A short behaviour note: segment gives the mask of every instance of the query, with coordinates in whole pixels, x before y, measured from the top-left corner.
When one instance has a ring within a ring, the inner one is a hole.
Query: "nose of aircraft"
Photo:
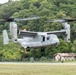
[[[51,42],[55,44],[59,44],[59,40],[57,36],[53,34],[49,37],[51,38]]]
[[[54,43],[59,44],[59,39],[57,38],[52,40],[53,42]]]
[[[57,37],[56,41],[58,45],[59,43],[60,42],[58,38]]]

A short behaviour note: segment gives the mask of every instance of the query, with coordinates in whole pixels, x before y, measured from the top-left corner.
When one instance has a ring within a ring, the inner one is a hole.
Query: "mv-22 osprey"
[[[19,32],[17,32],[17,26],[16,21],[19,21],[26,20],[24,21],[28,20],[39,19],[39,17],[34,17],[32,18],[19,19],[15,18],[17,19],[11,18],[7,19],[4,21],[10,22],[10,33],[12,42],[21,44],[22,47],[26,49],[29,48],[30,48],[34,47],[32,48],[37,47],[43,47],[51,45],[55,45],[59,44],[59,42],[58,35],[62,35],[63,34],[64,41],[69,42],[70,42],[70,26],[67,22],[75,21],[75,19],[66,19],[56,20],[54,19],[46,22],[58,22],[62,23],[63,29],[62,29],[58,31],[43,32],[36,32],[23,30],[19,30]],[[5,30],[3,30],[4,44],[8,44],[9,40],[7,33],[7,31]],[[22,36],[22,38],[18,38],[18,34],[20,36]]]

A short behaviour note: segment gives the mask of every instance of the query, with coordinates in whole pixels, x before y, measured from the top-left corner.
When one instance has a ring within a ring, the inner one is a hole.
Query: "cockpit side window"
[[[45,36],[43,36],[43,41],[45,41]]]
[[[42,36],[42,40],[44,43],[45,40],[45,36]]]

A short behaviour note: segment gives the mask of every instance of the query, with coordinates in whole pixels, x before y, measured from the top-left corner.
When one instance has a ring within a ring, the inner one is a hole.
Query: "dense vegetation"
[[[8,0],[10,1],[4,4],[0,4],[0,19],[8,17],[20,18],[24,18],[36,16],[40,16],[40,19],[38,20],[27,21],[17,22],[19,30],[20,29],[22,29],[26,27],[27,30],[36,31],[45,31],[60,30],[62,27],[63,26],[59,23],[46,23],[45,21],[49,20],[53,18],[57,19],[68,18],[76,18],[76,1],[74,0],[22,0],[14,2],[13,2],[10,0]],[[42,58],[46,57],[49,58],[53,57],[53,54],[59,52],[70,52],[68,53],[72,52],[76,53],[76,39],[75,41],[76,37],[76,22],[69,23],[71,24],[71,42],[69,43],[64,42],[61,38],[60,41],[60,43],[56,49],[54,46],[50,46],[42,49],[43,48],[34,48],[30,49],[30,52],[27,52],[23,50],[19,44],[14,44],[10,42],[9,44],[4,46],[3,44],[2,37],[2,31],[3,29],[7,29],[9,33],[9,23],[0,22],[0,60],[2,61],[6,61],[4,60],[8,61],[17,60],[17,61],[19,60],[23,60],[27,58],[29,59],[31,57],[38,58]]]

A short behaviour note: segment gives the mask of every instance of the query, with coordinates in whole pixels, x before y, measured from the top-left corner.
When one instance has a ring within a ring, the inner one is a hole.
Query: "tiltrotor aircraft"
[[[62,35],[63,34],[64,41],[69,42],[70,42],[70,25],[66,22],[70,22],[75,20],[73,19],[66,19],[54,20],[56,19],[52,20],[46,22],[58,22],[62,23],[63,29],[62,29],[58,31],[43,32],[35,32],[23,30],[19,30],[19,32],[17,32],[17,26],[16,21],[19,21],[26,20],[24,21],[28,20],[39,19],[39,17],[34,17],[32,18],[18,19],[10,18],[5,20],[5,21],[10,22],[10,30],[11,40],[12,42],[21,44],[22,47],[26,49],[26,48],[37,47],[42,47],[51,45],[55,45],[59,44],[59,42],[58,35]],[[9,40],[10,41],[8,37],[7,32],[6,30],[3,30],[4,44],[8,44]],[[22,36],[22,38],[18,38],[18,34],[20,36]]]

